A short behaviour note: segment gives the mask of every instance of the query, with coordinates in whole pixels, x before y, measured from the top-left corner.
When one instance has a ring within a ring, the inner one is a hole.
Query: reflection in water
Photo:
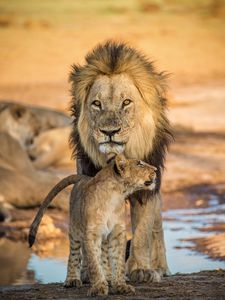
[[[27,268],[28,262],[30,258],[30,252],[28,246],[21,242],[14,242],[4,238],[0,238],[0,285],[26,283],[31,283],[35,282],[35,275],[33,270],[28,270]]]
[[[187,247],[192,246],[192,243],[188,241],[181,241],[184,239],[194,237],[201,237],[204,235],[193,228],[192,225],[196,224],[192,223],[181,224],[180,222],[172,221],[170,222],[164,222],[164,230],[168,262],[170,270],[173,274],[178,272],[183,273],[188,273],[197,272],[203,270],[217,269],[220,268],[225,269],[225,262],[220,261],[216,261],[208,258],[207,256],[197,252],[194,252]],[[179,230],[174,230],[175,228],[179,228]],[[183,248],[176,248],[174,247],[185,247]],[[206,236],[205,232],[204,236]],[[182,228],[179,227],[182,226]]]
[[[58,258],[54,258],[50,259],[46,258],[41,258],[36,255],[32,255],[29,262],[28,267],[31,270],[35,270],[35,273],[36,281],[44,283],[57,282],[62,282],[64,281],[66,277],[67,267],[67,258],[62,259]]]
[[[69,245],[68,240],[58,239],[60,240],[51,240],[46,242],[42,242],[41,244],[35,244],[35,254],[32,254],[29,261],[28,268],[31,270],[35,270],[35,276],[36,280],[43,283],[56,282],[64,281],[66,277],[67,265],[67,260],[69,253]]]
[[[35,253],[30,250],[26,243],[19,242],[15,242],[5,239],[0,239],[0,284],[11,284],[40,282],[44,283],[64,281],[66,276],[66,269],[69,246],[67,240],[53,240],[40,243],[36,243],[34,249]],[[193,251],[187,248],[193,244],[188,241],[182,241],[187,238],[207,236],[208,232],[200,232],[197,228],[199,229],[219,221],[225,222],[225,215],[218,212],[224,209],[225,205],[218,205],[214,202],[210,208],[196,209],[170,210],[164,213],[164,217],[168,221],[164,221],[164,226],[168,261],[170,269],[172,273],[180,272],[185,273],[196,272],[201,270],[210,269],[225,268],[225,262],[212,260],[202,254]]]
[[[164,230],[168,262],[169,266],[172,273],[186,273],[197,272],[203,270],[208,270],[212,269],[225,268],[225,262],[210,259],[205,255],[193,251],[187,248],[193,246],[193,243],[189,241],[184,241],[184,239],[203,237],[210,235],[212,233],[202,232],[198,230],[216,222],[221,222],[225,223],[225,214],[218,214],[221,210],[225,209],[225,205],[218,205],[218,201],[214,201],[211,203],[212,207],[205,208],[189,209],[169,210],[162,215],[167,219],[171,219],[171,221],[164,221]]]

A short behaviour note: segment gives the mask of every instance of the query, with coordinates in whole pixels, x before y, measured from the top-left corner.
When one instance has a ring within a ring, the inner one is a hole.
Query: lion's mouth
[[[107,145],[108,144],[112,146],[114,145],[118,145],[122,146],[126,143],[117,141],[109,140],[111,141],[101,142],[100,141],[99,145]]]
[[[103,142],[99,143],[99,151],[102,153],[106,154],[113,153],[118,154],[123,152],[125,148],[125,144],[124,142],[116,141],[106,141],[108,142]]]

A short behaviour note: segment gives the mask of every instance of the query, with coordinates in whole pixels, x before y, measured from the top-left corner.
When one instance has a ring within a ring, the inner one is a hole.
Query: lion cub
[[[57,193],[68,185],[74,183],[75,185],[71,194],[70,205],[70,229],[69,233],[70,243],[70,256],[69,254],[67,277],[65,283],[65,287],[74,286],[81,286],[81,267],[82,257],[87,258],[89,276],[91,285],[88,295],[108,295],[108,281],[110,281],[114,293],[127,294],[134,293],[135,289],[131,285],[127,285],[125,281],[125,252],[126,242],[125,219],[125,199],[133,192],[144,189],[151,190],[155,189],[156,168],[145,163],[139,160],[131,159],[126,159],[122,154],[115,157],[115,161],[97,173],[95,177],[80,176],[72,175],[67,177],[57,184],[48,195],[42,205],[30,228],[29,239],[30,247],[34,243],[37,230],[44,212],[48,205]]]

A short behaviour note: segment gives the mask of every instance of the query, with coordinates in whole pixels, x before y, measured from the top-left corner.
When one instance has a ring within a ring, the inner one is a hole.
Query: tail
[[[81,176],[77,175],[71,175],[63,179],[56,185],[52,188],[52,189],[48,194],[42,203],[37,214],[34,219],[30,227],[29,235],[28,237],[28,241],[30,248],[34,244],[37,232],[41,221],[46,210],[51,202],[57,194],[69,185],[77,183],[81,178]]]

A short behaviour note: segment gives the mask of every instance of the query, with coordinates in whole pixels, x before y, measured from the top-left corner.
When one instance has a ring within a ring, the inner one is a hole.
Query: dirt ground
[[[199,6],[193,1],[126,1],[110,0],[106,2],[97,0],[75,1],[40,1],[17,0],[0,0],[0,100],[19,101],[23,103],[46,106],[68,112],[70,98],[68,76],[71,64],[84,62],[84,56],[93,46],[107,39],[113,39],[125,41],[144,52],[155,64],[159,71],[165,70],[170,73],[168,97],[169,101],[169,117],[175,129],[175,142],[171,145],[167,160],[163,184],[163,209],[201,208],[208,207],[212,196],[218,199],[219,204],[225,204],[225,87],[225,10],[222,0],[218,5],[207,6],[203,0],[198,1]],[[137,294],[133,299],[150,299],[148,295],[164,298],[182,297],[189,300],[195,297],[207,299],[220,299],[225,294],[224,273],[215,271],[184,276],[184,275],[164,279],[163,285],[154,285],[150,287],[138,287]],[[195,244],[194,250],[202,252],[213,258],[224,259],[225,252],[224,223],[220,225],[209,223],[207,231],[212,235],[205,238],[192,240]],[[31,299],[39,295],[39,299],[54,298],[51,294],[52,286],[58,293],[58,298],[71,299],[73,291],[64,291],[61,285],[33,286],[17,288],[16,295],[10,288],[2,289],[0,293],[1,299],[24,299],[24,290]],[[18,216],[23,215],[20,220],[16,219],[8,224],[0,224],[0,234],[11,239],[22,239],[26,236],[28,223],[33,215],[33,211],[21,211]],[[57,228],[65,229],[64,215],[57,220],[58,213],[49,212]],[[85,289],[81,289],[80,299],[85,299]],[[224,213],[224,209],[215,213]]]
[[[206,271],[187,275],[181,274],[165,278],[161,283],[153,283],[150,285],[136,285],[136,294],[133,296],[127,296],[111,295],[103,297],[95,297],[91,299],[115,299],[120,300],[131,299],[135,300],[160,299],[224,299],[225,291],[225,271],[219,270],[214,271]],[[62,284],[46,284],[48,285],[34,284],[36,285],[6,286],[0,287],[0,298],[3,300],[13,300],[36,299],[78,299],[86,300],[91,298],[86,296],[87,292],[87,285],[79,289],[74,288],[70,289],[65,289]]]

